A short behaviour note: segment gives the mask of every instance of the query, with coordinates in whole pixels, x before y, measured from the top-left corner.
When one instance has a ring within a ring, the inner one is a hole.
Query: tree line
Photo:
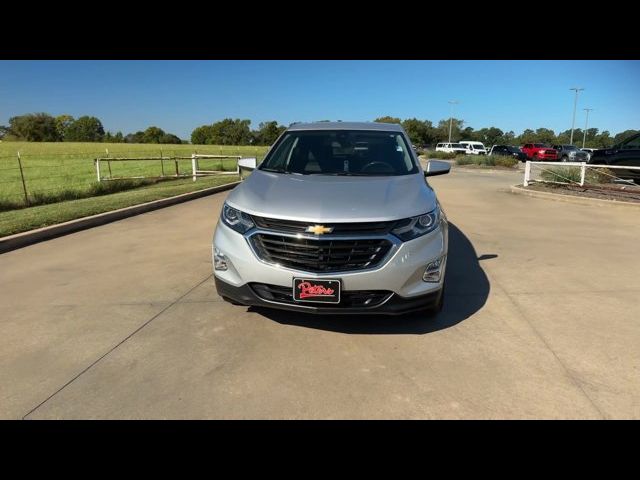
[[[6,140],[95,142],[175,144],[188,142],[155,126],[150,126],[146,130],[128,134],[105,132],[101,120],[92,116],[83,116],[76,119],[69,115],[61,115],[54,117],[46,113],[33,113],[9,118],[9,126],[0,126],[0,139]],[[232,145],[272,145],[286,128],[276,121],[261,122],[256,130],[251,130],[251,120],[227,118],[214,123],[197,127],[191,132],[190,143],[195,144]],[[567,130],[557,133],[548,128],[526,129],[518,136],[512,131],[504,131],[496,127],[481,128],[477,130],[465,124],[463,119],[452,118],[451,123],[451,141],[469,140],[482,142],[487,146],[499,144],[520,145],[527,143],[569,144],[571,131]],[[394,123],[401,124],[415,146],[433,146],[437,143],[448,141],[450,119],[442,119],[435,126],[431,121],[414,118],[404,119],[388,116],[375,118],[376,122]],[[585,146],[592,148],[604,148],[609,147],[638,132],[637,130],[626,130],[613,136],[607,130],[601,131],[596,128],[587,129]],[[582,146],[583,129],[576,128],[573,136],[574,144]]]
[[[465,125],[462,119],[452,118],[451,138],[452,142],[465,140],[479,141],[488,146],[501,144],[512,145],[522,145],[526,143],[569,144],[571,135],[570,129],[557,133],[548,128],[526,129],[518,136],[512,131],[505,132],[497,127],[490,127],[477,130]],[[448,141],[449,135],[449,119],[440,120],[435,127],[430,120],[421,120],[414,118],[402,120],[395,117],[386,116],[375,119],[376,122],[393,123],[401,124],[407,133],[414,145],[421,146],[427,145],[432,146],[438,143]],[[585,147],[594,148],[607,148],[640,131],[636,130],[626,130],[613,136],[606,130],[601,132],[596,128],[587,128]],[[573,136],[573,143],[581,146],[584,132],[581,128],[575,128]]]
[[[76,119],[72,116],[64,114],[54,117],[47,113],[31,113],[22,115],[11,117],[8,126],[0,126],[0,139],[5,140],[44,142],[94,142],[127,143],[179,144],[184,142],[177,136],[164,131],[159,127],[151,126],[145,130],[125,135],[121,132],[112,133],[104,130],[102,123],[99,119],[93,116],[82,116]]]

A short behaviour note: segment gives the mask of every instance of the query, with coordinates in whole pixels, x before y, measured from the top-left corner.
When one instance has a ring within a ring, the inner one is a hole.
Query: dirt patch
[[[593,198],[607,200],[611,200],[640,203],[640,185],[623,185],[615,184],[587,185],[583,186],[575,185],[553,184],[545,183],[532,183],[527,187],[522,187],[527,190],[567,195],[588,198]]]

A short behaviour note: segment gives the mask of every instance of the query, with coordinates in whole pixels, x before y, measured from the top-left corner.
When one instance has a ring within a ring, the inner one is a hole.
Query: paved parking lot
[[[513,195],[507,188],[521,179],[517,174],[458,171],[432,180],[452,225],[446,308],[437,319],[311,316],[230,306],[215,294],[211,275],[210,240],[225,193],[137,216],[0,255],[0,418],[621,418],[640,418],[640,271],[638,210],[621,207],[592,207]]]

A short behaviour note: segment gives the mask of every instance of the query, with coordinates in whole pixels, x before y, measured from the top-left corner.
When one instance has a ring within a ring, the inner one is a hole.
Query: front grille
[[[556,151],[554,150],[546,150],[545,153],[547,155],[556,155]]]
[[[389,291],[379,290],[355,290],[353,291],[341,291],[341,302],[337,304],[326,304],[326,308],[353,308],[374,307],[381,304],[390,297],[393,293]],[[293,288],[259,283],[249,283],[252,289],[261,299],[282,303],[300,305],[293,298]]]
[[[250,239],[257,254],[264,261],[293,269],[311,272],[334,272],[360,270],[377,266],[386,255],[392,247],[392,243],[385,239],[372,239],[342,240],[338,239],[328,240],[318,240],[311,238],[300,238],[274,234],[258,233],[251,236]]]
[[[351,235],[355,234],[359,235],[378,234],[388,234],[396,223],[396,221],[383,221],[381,222],[366,222],[344,223],[322,223],[323,226],[333,228],[332,235]],[[254,222],[259,228],[289,233],[304,233],[308,227],[322,222],[305,222],[252,216]]]

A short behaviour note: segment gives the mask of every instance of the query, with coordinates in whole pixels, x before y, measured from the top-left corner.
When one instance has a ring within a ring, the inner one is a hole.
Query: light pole
[[[586,111],[586,116],[585,127],[583,137],[583,143],[582,148],[585,148],[586,138],[587,131],[588,125],[589,112],[593,110],[593,108],[584,108],[585,109],[582,109]]]
[[[573,136],[575,124],[575,118],[577,102],[579,91],[585,90],[583,89],[585,88],[573,87],[569,89],[576,91],[575,96],[574,103],[573,116],[571,132],[570,141],[571,146],[573,143]]]
[[[451,105],[450,110],[450,118],[449,133],[449,137],[448,142],[451,143],[452,125],[453,105],[460,103],[456,100],[451,100],[447,102]]]

